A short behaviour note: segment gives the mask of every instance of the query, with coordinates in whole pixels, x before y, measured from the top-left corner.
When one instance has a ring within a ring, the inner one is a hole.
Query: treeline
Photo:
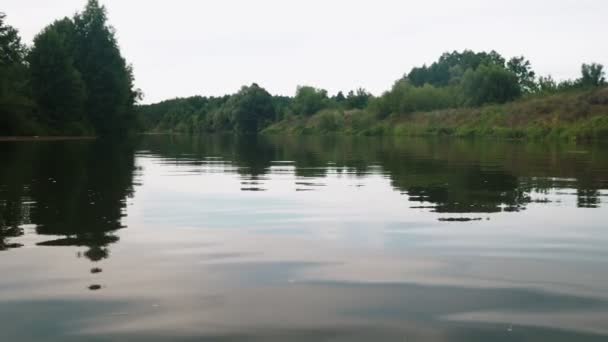
[[[476,53],[472,51],[467,50],[460,52],[444,53],[438,60],[429,66],[415,67],[406,75],[395,83],[390,91],[386,92],[372,103],[372,112],[383,118],[389,115],[467,106],[476,107],[487,104],[500,104],[515,100],[523,96],[553,94],[560,91],[596,87],[606,85],[604,67],[600,64],[583,64],[580,78],[573,81],[569,80],[556,83],[551,76],[537,78],[530,62],[523,56],[512,58],[508,61],[496,51]]]
[[[314,116],[315,126],[322,132],[339,131],[346,120],[353,129],[361,131],[379,121],[391,117],[418,112],[462,108],[475,108],[490,104],[502,104],[526,97],[542,97],[579,90],[595,88],[606,85],[604,65],[594,63],[582,65],[580,79],[557,82],[550,76],[537,76],[529,61],[524,56],[514,57],[508,60],[495,51],[487,52],[466,51],[446,53],[429,66],[416,67],[395,82],[391,89],[376,98],[364,89],[351,90],[346,96],[342,91],[331,97],[326,90],[306,86],[299,86],[294,97],[273,96],[256,84],[242,88],[238,93],[218,98],[197,97],[174,99],[151,105],[139,106],[147,130],[165,132],[169,131],[196,134],[219,131],[258,132],[273,123],[302,120]]]
[[[345,110],[366,108],[372,95],[363,89],[352,91],[345,95],[341,92],[329,98],[327,91],[308,86],[298,87],[295,97],[274,96],[255,83],[250,86],[244,86],[236,94],[219,97],[207,97],[197,96],[186,98],[180,98],[164,101],[157,104],[139,106],[139,112],[144,125],[148,130],[164,132],[177,132],[195,134],[210,132],[217,132],[234,131],[240,133],[254,133],[258,132],[270,124],[292,116],[311,116],[316,113],[328,109],[340,109]]]
[[[122,56],[115,37],[114,29],[108,25],[106,11],[96,0],[89,0],[84,10],[71,18],[67,17],[56,21],[42,30],[35,38],[32,46],[26,46],[22,43],[17,30],[5,22],[5,13],[0,14],[0,135],[123,135],[138,127],[134,105],[140,94],[134,87],[133,71]]]
[[[66,17],[49,25],[36,36],[31,47],[23,44],[16,29],[6,23],[4,14],[0,13],[0,135],[121,135],[137,130],[199,134],[207,132],[230,131],[241,133],[257,133],[271,126],[276,130],[278,123],[312,120],[317,130],[323,132],[340,131],[346,122],[352,131],[362,131],[386,119],[415,113],[449,109],[477,108],[490,104],[502,104],[522,98],[553,96],[578,90],[606,86],[604,66],[600,64],[582,64],[580,78],[557,82],[550,76],[537,76],[526,57],[505,58],[496,52],[457,51],[443,54],[435,63],[415,68],[396,81],[388,91],[377,97],[362,89],[331,95],[325,90],[309,86],[299,86],[294,96],[274,96],[257,84],[243,87],[235,94],[218,97],[195,97],[174,99],[151,105],[134,106],[141,94],[135,89],[132,69],[121,55],[113,28],[107,24],[106,9],[95,0],[89,0],[84,10],[70,18]]]
[[[573,189],[578,207],[597,207],[601,201],[601,189],[606,186],[602,174],[594,171],[608,168],[608,160],[600,156],[605,155],[601,145],[589,145],[584,155],[569,153],[577,145],[568,143],[550,144],[539,143],[529,144],[525,143],[513,144],[507,141],[477,142],[463,139],[444,143],[436,139],[414,139],[399,137],[385,137],[371,140],[355,136],[333,135],[309,136],[277,135],[244,136],[216,135],[182,136],[151,135],[141,140],[141,148],[156,157],[169,160],[174,164],[209,171],[206,157],[215,156],[214,167],[228,167],[241,175],[242,191],[264,191],[272,182],[268,176],[276,171],[276,161],[289,160],[295,178],[295,189],[317,188],[324,185],[324,178],[345,175],[363,177],[372,173],[382,173],[394,189],[409,196],[409,201],[419,201],[424,207],[440,213],[474,213],[524,210],[533,200],[529,193],[565,187]],[[583,159],[588,167],[580,167]],[[539,168],[539,161],[547,164],[543,167]],[[492,163],[492,168],[482,167]]]

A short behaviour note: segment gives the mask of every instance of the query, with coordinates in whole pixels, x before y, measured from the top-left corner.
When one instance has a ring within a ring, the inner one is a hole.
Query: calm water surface
[[[13,341],[163,341],[167,340],[256,341],[608,341],[608,153],[604,146],[398,139],[346,138],[255,138],[213,137],[199,138],[152,136],[129,142],[0,142],[0,340]]]

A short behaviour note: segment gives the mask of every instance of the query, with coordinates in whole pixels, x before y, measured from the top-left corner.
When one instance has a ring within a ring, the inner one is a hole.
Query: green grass
[[[506,139],[548,139],[599,140],[608,139],[608,88],[568,92],[552,95],[531,97],[501,105],[490,105],[474,108],[458,108],[400,115],[394,114],[383,120],[377,120],[373,114],[360,110],[350,111],[326,110],[309,117],[292,116],[270,126],[262,133],[269,134],[292,134],[296,135],[327,134],[367,135],[428,136],[486,137]]]

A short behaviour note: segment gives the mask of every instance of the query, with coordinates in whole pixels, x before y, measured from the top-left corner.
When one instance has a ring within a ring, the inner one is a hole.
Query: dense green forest
[[[140,92],[134,88],[132,70],[120,53],[113,28],[107,24],[106,9],[95,0],[89,0],[84,10],[71,18],[67,17],[56,21],[42,30],[35,38],[32,46],[24,46],[17,30],[8,24],[4,12],[0,14],[0,135],[123,135],[137,128],[135,104]]]
[[[29,47],[23,44],[16,29],[6,23],[5,13],[0,15],[0,135],[121,135],[135,131],[201,134],[209,132],[266,133],[339,133],[374,135],[390,134],[501,135],[512,137],[557,135],[573,137],[596,138],[608,136],[608,100],[604,67],[598,63],[582,64],[580,78],[558,82],[550,76],[538,76],[527,59],[521,56],[508,59],[496,52],[453,51],[445,53],[434,63],[413,68],[378,97],[361,88],[331,95],[325,90],[309,86],[298,86],[294,96],[274,96],[256,83],[242,87],[237,93],[220,97],[197,96],[167,100],[156,104],[135,106],[141,94],[135,87],[132,69],[121,55],[113,29],[107,22],[106,9],[95,0],[89,0],[84,10],[70,18],[60,19],[43,29]]]
[[[604,88],[606,84],[604,66],[594,63],[582,65],[580,79],[557,82],[550,76],[538,77],[527,59],[521,56],[507,60],[497,52],[475,52],[467,50],[446,53],[429,66],[416,67],[395,82],[391,89],[376,98],[363,88],[330,96],[327,91],[309,86],[299,86],[294,97],[273,96],[256,84],[244,87],[236,94],[219,98],[198,96],[174,99],[151,105],[139,106],[139,112],[148,131],[196,134],[220,131],[282,133],[300,134],[341,133],[374,135],[393,134],[413,135],[436,134],[475,135],[504,135],[510,137],[522,137],[533,133],[538,136],[551,134],[592,138],[608,134],[608,95]]]

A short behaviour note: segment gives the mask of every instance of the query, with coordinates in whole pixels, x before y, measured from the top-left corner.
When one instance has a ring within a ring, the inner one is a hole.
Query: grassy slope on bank
[[[326,110],[309,117],[290,117],[274,124],[263,131],[268,134],[282,133],[289,134],[329,134],[333,133],[371,135],[400,135],[411,136],[442,135],[466,137],[530,138],[603,139],[608,139],[608,87],[589,91],[576,91],[541,97],[532,97],[501,105],[490,105],[477,108],[463,108],[414,113],[405,115],[392,115],[382,121],[363,111],[348,111]]]

